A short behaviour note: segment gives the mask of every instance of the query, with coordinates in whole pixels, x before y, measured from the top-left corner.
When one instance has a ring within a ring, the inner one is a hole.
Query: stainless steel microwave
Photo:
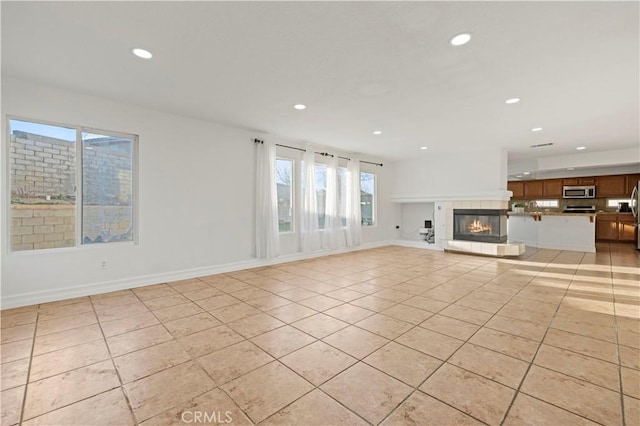
[[[591,185],[592,186],[563,186],[563,198],[595,198],[596,190],[595,186]]]

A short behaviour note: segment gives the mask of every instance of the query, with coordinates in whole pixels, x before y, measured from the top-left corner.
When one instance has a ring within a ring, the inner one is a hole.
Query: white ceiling
[[[639,2],[296,2],[99,2],[2,2],[2,73],[120,101],[395,160],[443,151],[506,147],[511,160],[576,153],[575,146],[586,145],[590,152],[639,146]],[[474,34],[469,45],[452,47],[448,40],[462,31]],[[141,60],[129,53],[132,47],[144,47],[154,54],[153,60]],[[554,147],[530,149],[531,144],[554,142]],[[505,99],[520,96],[520,104],[506,106]],[[305,112],[292,109],[295,103],[307,104]],[[544,127],[543,132],[531,133],[531,127]],[[380,137],[371,133],[382,129]]]

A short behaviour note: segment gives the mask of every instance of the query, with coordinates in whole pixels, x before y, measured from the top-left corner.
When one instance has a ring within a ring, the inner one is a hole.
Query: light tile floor
[[[640,425],[640,256],[632,245],[599,244],[597,254],[530,249],[518,259],[499,259],[420,250],[393,246],[98,295],[2,311],[1,357],[2,425],[50,425],[67,424],[152,425],[216,422],[305,425],[352,424],[416,425],[485,424],[571,424]]]

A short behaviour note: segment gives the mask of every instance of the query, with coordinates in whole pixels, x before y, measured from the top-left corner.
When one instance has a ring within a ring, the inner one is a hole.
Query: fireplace
[[[485,209],[454,209],[454,223],[453,236],[454,240],[462,240],[478,242],[503,243],[507,241],[507,210]]]

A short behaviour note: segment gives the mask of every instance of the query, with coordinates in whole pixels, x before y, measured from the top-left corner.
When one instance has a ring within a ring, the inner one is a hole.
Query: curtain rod
[[[300,151],[304,152],[308,151],[306,149],[295,147],[279,144],[274,144],[277,146],[281,147]],[[363,163],[370,164],[382,167],[384,163],[378,163],[361,160],[360,162]],[[315,152],[314,150],[314,153],[323,156],[327,156],[334,157],[334,155],[326,152]],[[255,138],[253,143],[258,143],[263,144],[264,142],[265,141]],[[350,158],[339,156],[337,156],[337,158],[342,159],[349,161],[351,159]]]

